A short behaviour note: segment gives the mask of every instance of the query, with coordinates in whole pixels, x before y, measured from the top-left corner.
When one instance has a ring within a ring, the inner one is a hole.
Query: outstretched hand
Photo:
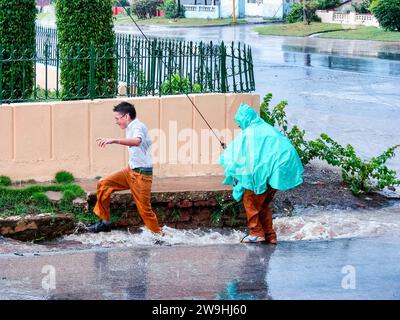
[[[96,139],[96,141],[99,147],[100,147],[104,148],[107,144],[111,144],[115,142],[115,139],[105,138],[100,138],[100,137]]]

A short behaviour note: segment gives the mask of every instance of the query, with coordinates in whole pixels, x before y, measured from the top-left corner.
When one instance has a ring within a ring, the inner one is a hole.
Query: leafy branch
[[[273,95],[269,93],[264,97],[260,107],[260,115],[262,119],[271,125],[277,127],[283,134],[287,136],[294,146],[298,153],[301,160],[304,165],[308,164],[311,160],[317,158],[325,161],[329,164],[341,168],[343,182],[344,181],[349,184],[352,192],[356,195],[363,193],[367,193],[373,190],[380,190],[387,186],[400,185],[400,181],[396,175],[396,171],[388,168],[385,164],[387,160],[395,157],[395,151],[400,145],[400,144],[391,147],[377,157],[373,157],[368,161],[362,160],[355,152],[354,147],[348,144],[345,148],[323,132],[317,139],[308,141],[304,137],[306,132],[295,125],[288,131],[288,123],[285,109],[287,105],[287,101],[282,101],[273,108],[269,106]]]

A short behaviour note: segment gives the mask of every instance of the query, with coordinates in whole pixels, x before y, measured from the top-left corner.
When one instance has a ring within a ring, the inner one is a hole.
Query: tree
[[[0,62],[1,66],[0,101],[6,101],[17,100],[30,97],[32,93],[34,80],[33,63],[35,52],[35,21],[37,12],[35,4],[36,0],[0,0]],[[14,61],[2,62],[7,59],[20,61]]]
[[[308,25],[310,24],[314,17],[319,4],[317,0],[303,0],[303,22]]]
[[[340,0],[318,0],[318,9],[322,10],[326,10],[335,8],[341,4]]]
[[[352,4],[353,9],[354,7],[355,12],[362,14],[367,14],[371,12],[369,8],[371,4],[372,1],[370,0],[363,0],[362,2],[358,3],[356,3]]]
[[[117,71],[115,57],[115,34],[113,30],[112,4],[114,0],[56,0],[56,17],[59,46],[61,61],[61,74],[62,98],[67,99],[105,97],[113,96],[116,91],[116,87]]]
[[[400,0],[379,0],[378,4],[373,8],[373,13],[379,22],[380,26],[386,30],[393,31],[400,31]]]

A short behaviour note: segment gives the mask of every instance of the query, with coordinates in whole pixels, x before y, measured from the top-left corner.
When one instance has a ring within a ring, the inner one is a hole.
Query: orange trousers
[[[161,229],[159,226],[157,218],[151,207],[151,196],[152,176],[141,174],[134,171],[128,167],[120,171],[114,173],[100,180],[97,186],[97,201],[93,212],[101,219],[109,221],[110,217],[110,199],[111,195],[114,191],[118,191],[130,189],[139,213],[146,227],[155,233],[160,233]]]
[[[275,196],[277,190],[269,187],[267,191],[262,194],[256,195],[253,191],[249,190],[245,190],[243,197],[243,204],[246,212],[247,224],[249,230],[249,234],[253,236],[265,237],[266,241],[276,240],[276,233],[273,228],[272,219],[272,212],[270,208],[270,204]]]

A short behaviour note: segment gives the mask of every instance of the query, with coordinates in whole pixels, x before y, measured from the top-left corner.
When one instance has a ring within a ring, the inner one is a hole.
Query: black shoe
[[[111,230],[111,223],[109,222],[100,221],[87,227],[88,232],[96,233],[103,232],[110,232]]]

